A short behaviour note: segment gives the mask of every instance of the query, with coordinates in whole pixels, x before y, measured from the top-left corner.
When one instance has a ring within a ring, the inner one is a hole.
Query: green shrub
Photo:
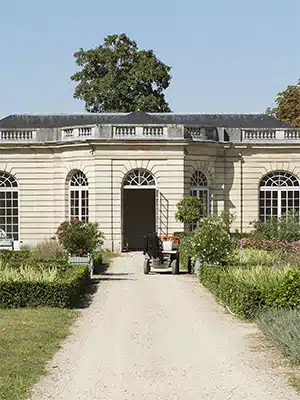
[[[191,256],[194,261],[198,260],[202,263],[216,265],[223,265],[227,263],[231,256],[233,251],[233,244],[228,231],[228,226],[222,216],[210,216],[202,219],[199,227],[195,230],[191,240]]]
[[[33,248],[31,249],[30,254],[30,258],[36,260],[50,260],[60,258],[60,259],[64,257],[65,255],[64,249],[62,245],[57,241],[52,239],[47,239],[39,243]]]
[[[288,267],[281,269],[270,268],[266,266],[240,267],[230,267],[212,266],[201,264],[199,271],[200,281],[216,295],[223,303],[229,307],[232,312],[244,318],[251,319],[255,318],[262,308],[282,307],[300,307],[300,269]]]
[[[201,283],[215,294],[225,305],[229,307],[230,311],[238,315],[243,318],[249,319],[253,319],[262,306],[264,306],[264,300],[262,294],[252,282],[240,281],[230,274],[230,268],[219,266],[211,266],[202,264],[199,270],[199,274]]]
[[[295,361],[299,363],[300,361],[300,311],[296,309],[270,309],[260,315],[257,322],[259,326],[266,336],[279,346],[283,353]]]
[[[251,223],[254,227],[257,235],[264,239],[269,240],[276,240],[292,242],[300,239],[300,233],[299,212],[291,211],[284,215],[279,218],[275,217],[267,219],[267,222],[257,221]]]
[[[273,267],[274,266],[280,266],[283,264],[281,260],[280,255],[276,252],[272,252],[264,250],[260,250],[249,248],[243,248],[243,250],[237,249],[233,252],[232,257],[230,261],[231,265],[253,266],[260,265]]]
[[[99,230],[98,223],[94,222],[83,222],[73,217],[70,221],[65,221],[61,223],[56,232],[58,239],[59,243],[63,246],[66,251],[72,255],[85,255],[94,251],[103,244],[103,234]]]
[[[0,258],[3,262],[7,263],[18,264],[27,262],[30,259],[31,255],[30,251],[24,250],[17,251],[7,250],[1,250],[0,253]]]
[[[28,279],[28,276],[23,276],[23,279],[18,280],[7,277],[3,280],[0,273],[0,308],[23,307],[49,306],[51,307],[65,307],[75,305],[79,298],[85,291],[89,277],[89,269],[87,265],[72,265],[71,267],[58,274],[55,279]]]
[[[200,198],[196,196],[185,196],[182,200],[178,202],[176,206],[178,210],[175,214],[175,218],[179,221],[184,223],[195,224],[199,222],[199,221],[203,216],[203,207],[202,202]]]

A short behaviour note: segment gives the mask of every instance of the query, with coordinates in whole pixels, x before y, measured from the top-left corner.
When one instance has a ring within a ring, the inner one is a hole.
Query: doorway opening
[[[156,185],[154,177],[150,172],[144,169],[136,169],[129,172],[125,177],[123,182],[122,205],[122,213],[123,217],[122,224],[123,250],[136,251],[142,250],[144,245],[144,237],[150,232],[155,232],[156,228]]]

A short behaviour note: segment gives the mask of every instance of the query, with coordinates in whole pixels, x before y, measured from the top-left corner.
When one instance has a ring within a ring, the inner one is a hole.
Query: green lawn
[[[50,360],[59,347],[61,341],[69,334],[70,328],[75,319],[78,315],[78,311],[72,310],[53,308],[38,308],[34,309],[6,309],[0,310],[0,400],[16,400],[25,398],[30,388],[45,371],[46,361]]]

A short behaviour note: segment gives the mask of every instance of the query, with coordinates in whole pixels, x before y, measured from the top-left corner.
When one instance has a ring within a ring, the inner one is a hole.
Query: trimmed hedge
[[[282,271],[281,281],[280,285],[269,286],[264,283],[250,279],[250,268],[248,268],[249,274],[249,281],[237,277],[229,271],[236,267],[225,267],[201,265],[199,269],[199,274],[201,283],[215,294],[225,305],[229,307],[230,311],[243,318],[252,320],[259,314],[261,310],[274,307],[300,307],[300,269],[292,268],[288,270]],[[271,275],[272,268],[265,267]],[[247,272],[247,267],[242,270]]]
[[[63,272],[61,273],[59,278],[52,282],[36,282],[32,281],[16,282],[3,282],[0,277],[0,308],[25,307],[32,307],[41,306],[60,307],[60,308],[72,306],[76,304],[80,297],[85,291],[89,277],[89,269],[87,265],[72,265]]]

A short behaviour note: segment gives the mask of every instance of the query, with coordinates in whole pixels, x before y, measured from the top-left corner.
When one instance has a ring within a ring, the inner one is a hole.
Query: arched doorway
[[[122,232],[123,240],[123,249],[134,250],[143,250],[143,238],[150,232],[155,232],[156,223],[156,184],[154,176],[148,170],[142,169],[135,169],[127,173],[123,181],[122,190],[122,212],[123,216],[122,220],[123,226]]]

